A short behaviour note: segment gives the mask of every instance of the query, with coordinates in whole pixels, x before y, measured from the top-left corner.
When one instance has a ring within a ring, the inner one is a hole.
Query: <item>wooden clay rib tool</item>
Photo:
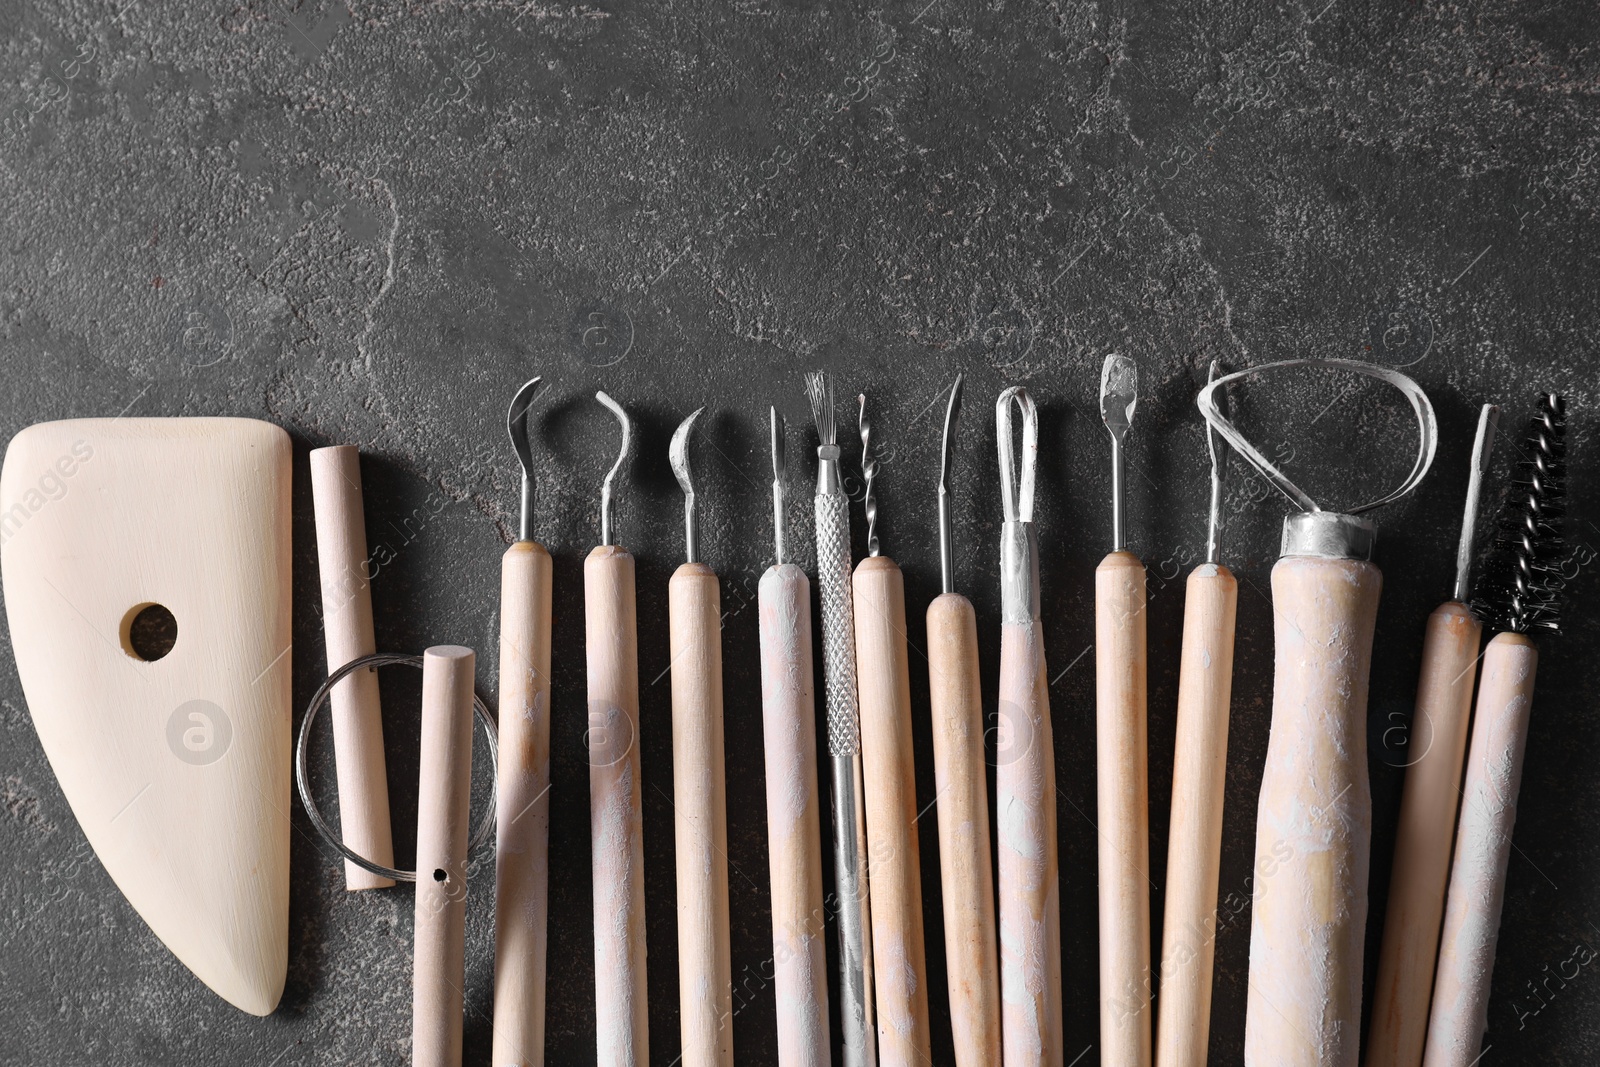
[[[989,826],[984,731],[975,613],[971,601],[954,590],[949,458],[963,380],[959,374],[950,392],[943,432],[938,500],[942,592],[928,607],[926,618],[944,925],[952,1029],[957,1067],[987,1067],[1001,1062],[1000,1000]]]
[[[1014,386],[1001,392],[995,408],[1003,510],[1001,549],[1002,638],[999,689],[1000,728],[996,749],[996,818],[998,838],[999,956],[1002,1009],[1003,1060],[1007,1067],[1061,1067],[1063,1056],[1060,918],[1053,734],[1045,672],[1037,544],[1032,518],[1038,439],[1036,406],[1024,388]],[[1013,456],[1011,408],[1014,403],[1022,415],[1021,463]]]
[[[584,561],[591,828],[594,913],[596,1017],[599,1064],[642,1064],[648,1061],[648,1028],[639,720],[634,556],[612,541],[613,482],[632,451],[632,425],[626,411],[603,391],[595,398],[616,416],[623,432],[620,453],[601,486],[601,542]]]
[[[492,1062],[498,1067],[541,1067],[544,1061],[548,901],[552,559],[545,547],[532,539],[534,484],[528,422],[529,409],[541,382],[536,376],[518,391],[508,410],[508,432],[522,470],[519,536],[502,557],[500,660],[500,765],[497,798],[494,1013]]]
[[[213,991],[240,1009],[262,1017],[274,1011],[283,990],[288,960],[292,449],[287,433],[263,421],[232,418],[120,418],[58,421],[30,426],[11,439],[0,478],[0,563],[10,640],[30,716],[73,815],[110,877],[155,935]],[[160,606],[176,624],[175,642],[164,653],[131,642],[134,620]]]
[[[1523,477],[1507,501],[1496,543],[1477,586],[1485,595],[1474,601],[1475,610],[1502,631],[1489,641],[1484,652],[1426,1041],[1424,1067],[1466,1067],[1481,1060],[1480,1048],[1487,1025],[1487,1009],[1538,660],[1530,631],[1559,632],[1562,542],[1566,471],[1564,399],[1553,394],[1542,395],[1524,450]]]
[[[807,374],[806,388],[819,438],[816,494],[814,498],[819,597],[823,619],[824,674],[831,766],[839,947],[841,1040],[845,1067],[874,1067],[877,1061],[872,998],[873,978],[866,830],[858,709],[848,501],[841,483],[832,385],[824,373]]]
[[[1102,1062],[1110,1067],[1148,1067],[1151,1056],[1148,834],[1146,589],[1144,564],[1126,548],[1124,517],[1125,484],[1122,445],[1137,405],[1137,367],[1130,358],[1112,353],[1102,364],[1100,411],[1112,441],[1112,550],[1096,569],[1096,643],[1100,981]]]
[[[669,581],[670,662],[673,716],[673,759],[682,1062],[687,1067],[732,1067],[733,1059],[722,673],[720,596],[717,576],[698,556],[695,488],[686,446],[702,407],[681,422],[669,443],[669,461],[685,499],[685,560]]]
[[[875,485],[878,466],[871,450],[871,427],[866,415],[866,396],[859,397],[868,556],[854,569],[853,588],[861,744],[871,876],[871,922],[880,1062],[888,1067],[925,1067],[931,1060],[920,867],[903,576],[898,564],[882,554],[876,531],[877,505]]]
[[[1285,519],[1281,556],[1272,573],[1275,632],[1275,668],[1272,724],[1258,811],[1245,1058],[1248,1067],[1354,1067],[1358,1058],[1363,942],[1367,905],[1371,809],[1366,760],[1367,690],[1381,574],[1370,559],[1376,528],[1360,515],[1409,493],[1430,467],[1438,438],[1432,407],[1414,380],[1387,368],[1348,360],[1306,359],[1270,364],[1218,378],[1201,391],[1197,405],[1216,430],[1275,486],[1306,510]],[[1396,491],[1344,514],[1324,511],[1244,438],[1215,404],[1216,391],[1245,376],[1294,367],[1323,367],[1367,375],[1396,386],[1410,403],[1419,423],[1419,450],[1411,472]]]
[[[355,446],[345,445],[314,449],[309,453],[328,673],[359,657],[376,652],[370,589],[359,452]],[[341,834],[349,848],[388,868],[394,864],[377,670],[368,668],[351,674],[332,691],[331,699]],[[346,890],[362,890],[392,886],[395,882],[345,860]]]
[[[415,908],[414,912],[413,1067],[461,1067],[462,1055],[466,898],[475,657],[472,650],[458,646],[435,646],[424,651],[423,664]]]
[[[1217,913],[1217,903],[1238,584],[1230,570],[1219,562],[1226,455],[1213,427],[1207,422],[1206,433],[1211,472],[1206,560],[1192,571],[1186,583],[1160,977],[1156,1061],[1158,1067],[1205,1067],[1207,1060]],[[1219,377],[1218,364],[1211,363],[1210,381]]]
[[[1481,636],[1481,622],[1467,604],[1474,535],[1483,474],[1487,470],[1499,409],[1486,403],[1480,411],[1458,549],[1453,597],[1435,610],[1427,620],[1406,773],[1365,1058],[1366,1067],[1419,1067],[1422,1059],[1434,970],[1437,956]]]
[[[761,578],[758,589],[773,941],[773,963],[780,1067],[827,1067],[831,1063],[827,992],[814,700],[810,584],[802,568],[785,561],[783,428],[775,408],[770,410],[775,562]]]

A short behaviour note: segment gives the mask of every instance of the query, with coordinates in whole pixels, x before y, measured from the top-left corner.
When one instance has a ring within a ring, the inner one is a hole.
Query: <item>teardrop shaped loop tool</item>
[[[996,406],[997,435],[1003,510],[1001,554],[1002,610],[1003,622],[1027,622],[1039,617],[1039,582],[1032,517],[1038,448],[1037,407],[1024,387],[1007,388],[999,396]],[[1022,420],[1020,457],[1013,451],[1012,406],[1020,412]]]
[[[1304,510],[1286,517],[1280,555],[1331,558],[1370,559],[1376,532],[1373,524],[1361,515],[1397,500],[1414,490],[1431,467],[1437,449],[1438,431],[1434,409],[1417,381],[1389,368],[1354,360],[1326,358],[1307,358],[1275,362],[1225,375],[1208,383],[1197,398],[1197,405],[1209,424],[1276,488]],[[1410,404],[1418,422],[1418,446],[1412,469],[1400,485],[1387,494],[1341,513],[1326,511],[1294,483],[1243,436],[1218,405],[1218,390],[1246,377],[1257,376],[1297,367],[1321,367],[1364,375],[1395,386]]]

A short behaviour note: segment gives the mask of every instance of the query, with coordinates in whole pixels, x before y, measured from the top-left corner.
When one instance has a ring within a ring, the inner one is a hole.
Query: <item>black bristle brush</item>
[[[1473,609],[1499,632],[1484,651],[1429,1021],[1423,1067],[1466,1067],[1477,1062],[1486,1028],[1489,992],[1538,658],[1531,631],[1559,632],[1563,516],[1565,509],[1565,402],[1559,395],[1543,394],[1531,424],[1517,478],[1502,504],[1499,530],[1483,568]]]

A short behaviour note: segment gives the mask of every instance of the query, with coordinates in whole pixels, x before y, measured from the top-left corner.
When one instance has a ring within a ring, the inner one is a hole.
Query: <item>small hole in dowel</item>
[[[447,872],[441,868],[436,868],[433,873],[433,877],[436,882],[445,882],[447,879]]]

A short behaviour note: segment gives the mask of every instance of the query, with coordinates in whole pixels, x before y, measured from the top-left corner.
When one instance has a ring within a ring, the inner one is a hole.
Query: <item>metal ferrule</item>
[[[839,474],[840,447],[836,444],[819,446],[817,450],[818,458],[818,467],[816,495],[843,495],[843,489]]]
[[[1037,544],[1033,522],[1010,521],[1002,523],[1001,540],[1001,576],[1002,622],[1006,624],[1035,622],[1040,619],[1040,585]]]
[[[955,591],[953,572],[952,522],[948,489],[941,483],[937,496],[941,582],[941,593],[951,593]]]
[[[1325,511],[1292,513],[1284,519],[1280,557],[1308,557],[1334,559],[1371,560],[1377,530],[1371,522],[1358,516]]]
[[[534,484],[532,478],[524,472],[521,483],[521,498],[519,532],[519,541],[525,542],[532,540],[532,532],[534,512]]]

